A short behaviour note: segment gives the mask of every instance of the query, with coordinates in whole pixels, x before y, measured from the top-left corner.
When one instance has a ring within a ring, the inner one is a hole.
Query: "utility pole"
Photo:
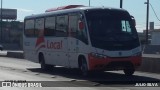
[[[123,8],[123,0],[120,0],[120,8]]]
[[[89,7],[90,5],[90,0],[89,1]]]
[[[3,40],[3,38],[2,34],[3,36],[2,31],[2,2],[3,4],[2,0],[1,1],[1,17],[0,18],[1,18],[0,22],[1,34],[1,41],[0,42],[4,41]]]
[[[146,13],[147,11],[146,16],[146,44],[148,44],[148,30],[149,18],[149,0],[146,0],[148,1],[144,4],[147,4],[147,10]]]

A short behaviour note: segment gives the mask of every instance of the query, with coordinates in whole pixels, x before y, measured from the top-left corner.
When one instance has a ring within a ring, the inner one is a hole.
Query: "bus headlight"
[[[142,56],[142,53],[140,52],[133,54],[133,56]]]
[[[107,56],[101,54],[95,53],[91,53],[90,55],[95,58],[106,58]]]

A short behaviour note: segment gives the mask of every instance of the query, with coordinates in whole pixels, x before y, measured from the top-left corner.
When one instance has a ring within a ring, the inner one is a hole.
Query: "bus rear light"
[[[134,17],[135,16],[131,16],[131,18],[133,22],[134,26],[136,26],[136,21]]]

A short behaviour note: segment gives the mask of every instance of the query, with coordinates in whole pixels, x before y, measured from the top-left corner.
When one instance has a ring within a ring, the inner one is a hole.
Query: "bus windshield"
[[[91,42],[94,47],[110,50],[124,50],[132,49],[138,46],[139,45],[139,41],[138,36],[136,30],[136,29],[132,20],[131,17],[128,12],[124,11],[112,10],[102,9],[104,10],[89,10],[85,12],[86,14],[87,23],[89,31]]]

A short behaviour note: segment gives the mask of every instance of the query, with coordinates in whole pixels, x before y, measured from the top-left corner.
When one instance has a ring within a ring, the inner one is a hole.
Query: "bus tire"
[[[124,71],[125,75],[128,76],[132,76],[134,74],[135,70],[134,66],[132,64],[128,64],[123,71]]]
[[[84,76],[88,76],[89,73],[87,63],[84,57],[82,57],[81,60],[80,68],[82,76],[83,75]]]
[[[42,71],[43,70],[51,70],[53,67],[53,65],[51,65],[45,64],[45,60],[43,55],[40,55],[39,60],[40,58],[40,63]]]

